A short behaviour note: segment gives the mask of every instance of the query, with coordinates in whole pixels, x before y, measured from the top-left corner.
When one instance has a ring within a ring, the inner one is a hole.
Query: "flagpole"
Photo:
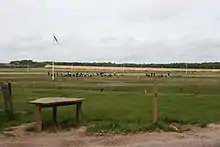
[[[52,81],[56,80],[55,79],[55,72],[54,67],[55,69],[54,64],[55,61],[53,61],[52,66],[52,75],[53,73],[52,77]],[[58,40],[53,33],[53,37],[54,39],[57,43],[58,44],[59,44]]]
[[[71,75],[73,72],[73,62],[71,65]]]
[[[28,62],[26,66],[27,72],[29,72],[29,64]]]

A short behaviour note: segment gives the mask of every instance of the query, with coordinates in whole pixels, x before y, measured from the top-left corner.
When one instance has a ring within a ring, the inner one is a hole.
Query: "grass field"
[[[13,125],[18,125],[22,123],[31,122],[35,121],[34,116],[34,107],[26,102],[41,97],[55,96],[68,97],[84,97],[86,99],[83,105],[83,120],[82,125],[86,125],[90,131],[94,131],[96,132],[103,131],[130,132],[154,130],[156,125],[152,125],[153,111],[153,78],[146,77],[143,73],[137,81],[137,75],[128,74],[122,77],[103,77],[81,78],[60,77],[56,78],[56,81],[51,81],[50,77],[46,74],[48,69],[31,69],[32,72],[37,74],[10,74],[14,71],[18,72],[25,72],[25,69],[0,69],[0,81],[12,82],[14,105],[15,111],[25,113],[17,113],[15,120],[10,120],[4,112],[0,112],[0,128],[4,128]],[[179,78],[168,79],[162,78],[156,78],[159,94],[159,125],[156,127],[166,130],[170,123],[189,124],[205,124],[214,122],[217,123],[220,121],[220,74],[216,73],[206,72],[208,73],[189,75]],[[75,108],[67,106],[58,108],[58,122],[64,126],[67,126],[75,124]],[[43,109],[43,122],[45,128],[52,124],[52,109]],[[3,108],[3,101],[1,97],[0,102],[0,108]],[[147,95],[144,94],[145,88],[147,91]],[[99,91],[104,87],[104,92]]]

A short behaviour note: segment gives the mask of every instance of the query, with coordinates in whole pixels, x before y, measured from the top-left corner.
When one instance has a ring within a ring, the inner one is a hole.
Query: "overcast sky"
[[[192,62],[215,61],[220,61],[220,0],[120,0],[0,0],[0,62],[6,62],[19,59],[47,60],[66,61],[100,61],[123,62],[155,63],[176,62]],[[58,46],[53,39],[53,32],[61,43]]]

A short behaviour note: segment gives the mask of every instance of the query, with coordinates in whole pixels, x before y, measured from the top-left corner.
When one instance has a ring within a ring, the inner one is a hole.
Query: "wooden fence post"
[[[153,119],[153,123],[157,123],[158,121],[158,112],[159,114],[158,110],[159,108],[158,107],[158,102],[159,104],[158,99],[158,93],[156,80],[154,80],[154,113],[153,111],[154,114]]]
[[[5,106],[5,112],[12,118],[14,117],[13,108],[12,93],[11,87],[11,83],[5,84],[2,82],[1,81],[0,85],[2,92],[4,100]]]
[[[9,97],[9,107],[10,105],[9,109],[10,107],[9,112],[10,114],[13,118],[14,112],[13,114],[14,111],[13,106],[13,102],[12,89],[11,83],[8,83],[8,87]]]

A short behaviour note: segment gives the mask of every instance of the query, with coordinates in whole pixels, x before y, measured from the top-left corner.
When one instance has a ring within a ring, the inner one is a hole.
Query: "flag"
[[[53,36],[55,41],[59,44],[58,40],[54,34]]]

